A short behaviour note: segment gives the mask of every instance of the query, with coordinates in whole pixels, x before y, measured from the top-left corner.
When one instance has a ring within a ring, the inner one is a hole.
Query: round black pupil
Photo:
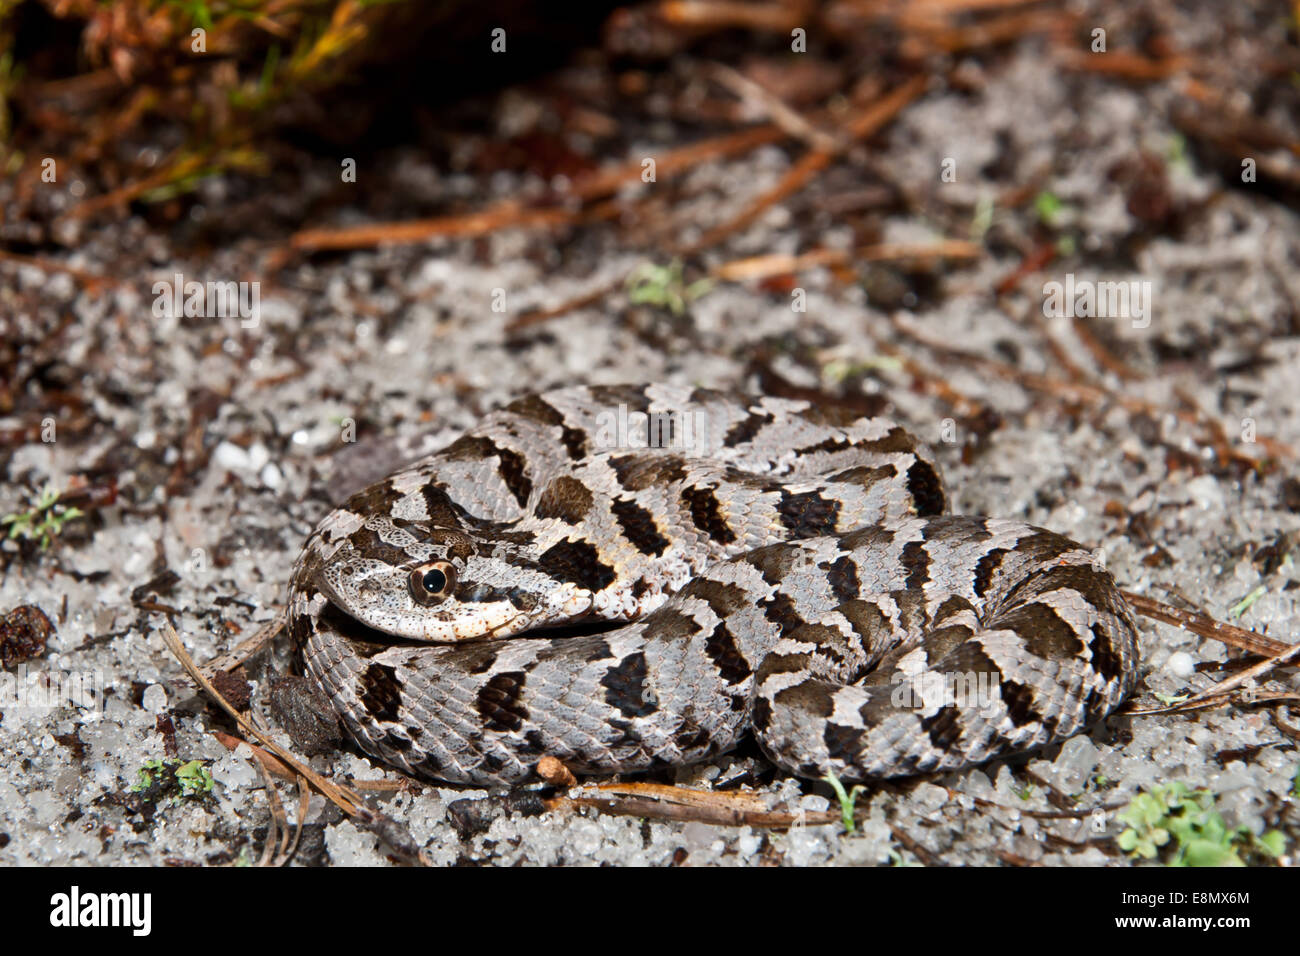
[[[447,580],[445,573],[437,569],[431,569],[424,574],[422,581],[423,586],[426,591],[431,593],[435,593],[441,591],[446,586]]]

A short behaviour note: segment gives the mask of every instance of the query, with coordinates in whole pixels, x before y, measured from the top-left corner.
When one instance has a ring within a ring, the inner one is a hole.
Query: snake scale
[[[289,629],[307,678],[322,690],[361,750],[418,777],[487,787],[525,783],[548,754],[580,773],[630,772],[705,761],[734,747],[750,732],[771,762],[798,776],[858,781],[961,768],[1068,737],[1107,714],[1133,690],[1138,664],[1134,618],[1111,578],[1086,549],[1055,533],[1014,521],[948,515],[945,487],[930,454],[915,437],[891,421],[797,401],[667,385],[571,387],[519,399],[487,416],[447,448],[353,495],[316,526],[294,567],[289,600]],[[610,419],[636,424],[622,435]]]

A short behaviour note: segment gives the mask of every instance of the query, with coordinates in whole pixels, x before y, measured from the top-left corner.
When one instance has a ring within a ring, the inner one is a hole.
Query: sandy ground
[[[936,447],[959,511],[1028,519],[1097,548],[1124,588],[1225,619],[1230,608],[1260,589],[1237,623],[1288,642],[1296,629],[1299,575],[1290,555],[1300,523],[1294,449],[1300,449],[1297,216],[1248,186],[1230,189],[1189,154],[1151,90],[1062,77],[1030,44],[981,76],[974,92],[934,89],[871,146],[704,257],[705,266],[757,254],[861,243],[833,216],[872,182],[920,199],[883,215],[882,243],[983,236],[981,256],[919,276],[880,265],[849,286],[818,269],[799,275],[808,310],[793,314],[788,286],[719,282],[681,314],[630,304],[623,293],[513,332],[512,319],[620,281],[640,261],[668,262],[655,237],[690,239],[705,224],[724,220],[790,167],[790,153],[774,147],[697,168],[670,186],[675,200],[643,222],[651,248],[634,249],[599,228],[563,235],[519,231],[301,261],[262,281],[260,323],[154,315],[155,281],[260,278],[252,239],[191,256],[137,220],[86,230],[65,265],[95,273],[116,262],[110,286],[91,292],[65,272],[7,267],[0,296],[44,381],[80,394],[80,409],[56,414],[58,440],[5,447],[0,514],[22,509],[28,489],[82,475],[118,482],[117,503],[71,525],[50,551],[22,556],[6,544],[0,609],[35,603],[56,621],[46,656],[27,665],[103,691],[97,707],[15,701],[9,686],[0,721],[0,863],[140,864],[253,862],[260,856],[269,813],[263,783],[246,749],[231,752],[212,734],[231,725],[193,693],[158,634],[163,617],[139,604],[168,605],[188,650],[200,663],[232,648],[273,616],[301,541],[334,500],[423,447],[446,443],[482,413],[522,392],[567,384],[660,380],[755,389],[756,367],[797,387],[887,398],[895,415]],[[868,816],[852,836],[829,824],[773,832],[567,812],[536,815],[496,808],[470,824],[462,803],[484,792],[431,786],[370,795],[435,863],[966,864],[1130,865],[1115,844],[1117,813],[1139,789],[1174,780],[1212,791],[1227,822],[1300,838],[1292,792],[1297,746],[1271,708],[1235,705],[1188,715],[1114,718],[1091,733],[1025,758],[874,789],[861,798]],[[1237,653],[1173,627],[1142,622],[1143,702],[1208,687]],[[1044,282],[1150,281],[1150,316],[1099,318],[1082,324],[1132,375],[1102,365],[1070,320],[1042,316]],[[676,775],[689,787],[752,789],[774,808],[815,811],[832,806],[826,787],[780,777],[752,749]],[[384,864],[392,852],[313,795],[297,863]],[[993,290],[1023,263],[1036,213],[996,205],[1011,185],[1032,182],[1060,200],[1054,231],[1075,246],[1000,298]],[[385,170],[395,195],[492,199],[536,191],[537,183],[499,173],[487,183],[440,172],[412,153]],[[207,797],[151,802],[130,791],[148,761],[166,758],[170,718],[178,758],[205,761],[215,783]],[[1137,244],[1125,172],[1140,154],[1155,158],[1179,225]],[[314,768],[360,782],[398,779],[356,752],[312,758]],[[283,642],[250,666],[254,712],[268,725],[267,684],[289,666]],[[671,130],[649,128],[632,156],[672,147]],[[1223,429],[1217,445],[1261,466],[1216,457],[1211,422]],[[217,179],[203,186],[206,203],[227,199]],[[956,159],[957,182],[938,181],[945,157]],[[1296,692],[1296,678],[1283,677],[1263,689]],[[179,579],[138,591],[166,568]],[[292,820],[297,795],[281,787]]]

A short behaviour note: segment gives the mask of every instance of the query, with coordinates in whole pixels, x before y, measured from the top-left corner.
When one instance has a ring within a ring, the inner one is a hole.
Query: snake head
[[[316,586],[335,607],[366,626],[395,637],[432,642],[454,642],[511,635],[532,628],[580,617],[590,608],[590,594],[573,587],[557,588],[555,581],[532,570],[523,547],[505,534],[492,541],[480,535],[477,541],[458,529],[431,527],[420,522],[396,521],[385,515],[362,516],[342,508],[318,527],[318,559],[309,573]]]

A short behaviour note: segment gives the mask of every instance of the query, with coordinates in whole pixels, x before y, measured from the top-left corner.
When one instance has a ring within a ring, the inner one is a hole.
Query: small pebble
[[[1166,667],[1171,673],[1180,678],[1187,678],[1195,673],[1195,659],[1189,654],[1181,650],[1170,655],[1166,663]]]
[[[151,684],[144,691],[142,697],[142,704],[145,710],[156,714],[161,712],[167,707],[167,694],[164,687],[159,684]]]

